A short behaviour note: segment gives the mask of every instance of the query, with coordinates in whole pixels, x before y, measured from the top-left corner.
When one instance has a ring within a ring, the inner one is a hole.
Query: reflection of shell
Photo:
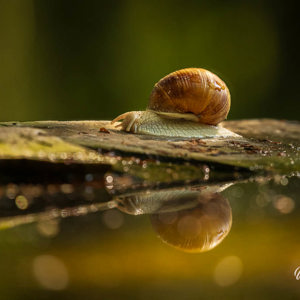
[[[198,198],[199,203],[196,207],[178,211],[163,213],[162,212],[151,215],[151,221],[155,230],[164,242],[181,250],[189,252],[202,252],[207,251],[217,246],[226,236],[230,230],[232,221],[232,216],[230,204],[221,194],[210,194],[208,200],[208,194],[203,198]]]

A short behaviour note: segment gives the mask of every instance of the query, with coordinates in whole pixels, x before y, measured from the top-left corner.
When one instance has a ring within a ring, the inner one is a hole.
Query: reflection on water
[[[168,244],[180,250],[191,252],[203,252],[214,248],[223,240],[230,230],[232,219],[230,204],[219,192],[232,184],[219,185],[195,187],[191,188],[193,190],[167,190],[155,191],[118,197],[118,208],[124,212],[136,215],[139,214],[150,214],[151,223],[154,229],[162,240]]]
[[[161,239],[167,243],[181,250],[189,252],[202,252],[210,250],[217,246],[227,235],[231,227],[232,218],[230,204],[224,197],[217,193],[204,196],[203,197],[200,192],[197,197],[198,203],[192,208],[175,211],[165,212],[161,212],[151,215],[151,223]]]
[[[79,216],[94,212],[105,211],[102,216],[103,221],[108,228],[115,229],[120,228],[123,223],[123,215],[117,212],[114,207],[124,213],[132,215],[140,215],[145,214],[150,215],[151,223],[159,238],[168,244],[180,250],[188,252],[202,252],[210,250],[217,246],[227,235],[231,227],[232,219],[231,208],[227,199],[219,193],[234,183],[224,183],[222,184],[190,186],[183,188],[175,188],[156,190],[149,190],[133,193],[125,193],[114,196],[108,201],[82,205],[76,205],[71,207],[53,208],[42,207],[39,212],[33,213],[28,213],[0,219],[0,227],[5,228],[33,222],[38,222],[37,228],[40,233],[46,236],[55,236],[58,232],[58,218],[73,217]],[[27,193],[27,197],[23,195],[17,195],[17,185],[9,185],[6,191],[6,195],[11,195],[12,200],[15,196],[15,207],[21,211],[26,210],[30,205],[27,198],[34,200],[33,196]],[[74,192],[74,187],[69,184],[62,184],[60,188],[63,194],[70,194]],[[36,193],[37,187],[33,185],[29,191]],[[109,179],[111,183],[113,180],[113,175],[108,175]],[[15,210],[11,209],[11,213],[16,214]],[[37,194],[41,197],[41,191]]]
[[[108,201],[94,201],[98,191],[103,189],[103,185],[98,186],[94,184],[82,186],[68,183],[43,185],[26,185],[8,184],[2,188],[0,228],[4,229],[30,223],[37,222],[37,229],[40,234],[49,237],[56,236],[59,232],[59,218],[75,217],[103,211],[102,218],[104,224],[111,229],[118,229],[123,225],[124,217],[120,212],[131,215],[149,215],[153,229],[161,240],[179,250],[187,252],[203,252],[211,250],[221,243],[230,231],[232,223],[232,213],[230,203],[221,193],[231,186],[231,198],[242,198],[244,192],[241,187],[233,187],[239,181],[214,184],[205,184],[171,188],[157,189],[145,189],[135,192],[120,192],[118,185],[112,186],[112,182],[121,182],[123,187],[125,182],[131,182],[135,180],[127,176],[123,177],[119,174],[109,173],[105,178]],[[274,195],[269,191],[262,191],[256,197],[257,207],[266,207],[272,196],[272,204],[277,211],[283,214],[290,214],[296,206],[293,198],[280,194]],[[274,177],[259,177],[250,179],[261,183],[268,182],[270,178],[286,186],[289,180],[284,176]],[[91,174],[86,174],[87,182],[91,182],[93,178]],[[71,195],[72,205],[65,199],[66,195]],[[55,196],[49,204],[49,195]],[[14,200],[14,206],[7,202]],[[82,203],[83,197],[86,201]],[[57,202],[57,198],[62,201]],[[75,195],[79,196],[78,200]]]
[[[7,270],[13,270],[2,277],[2,291],[14,290],[18,296],[6,299],[31,299],[37,290],[63,292],[70,293],[74,299],[82,299],[81,289],[89,293],[90,289],[96,289],[95,297],[100,295],[108,299],[132,298],[132,293],[139,291],[135,299],[147,299],[151,290],[159,300],[166,297],[161,290],[166,287],[173,292],[175,299],[181,299],[187,294],[189,299],[198,299],[200,294],[212,292],[222,298],[224,288],[234,287],[232,297],[236,299],[234,289],[252,294],[251,283],[258,278],[264,278],[257,285],[269,292],[268,285],[278,292],[277,285],[293,291],[292,296],[299,296],[297,282],[293,277],[293,272],[300,265],[299,244],[299,178],[283,176],[255,176],[247,179],[219,182],[202,182],[172,186],[154,186],[130,176],[109,172],[100,177],[90,173],[85,174],[84,181],[73,180],[28,183],[20,182],[6,182],[0,186],[0,232],[0,264]],[[26,298],[19,288],[13,290],[16,281],[19,285],[24,283],[32,289],[32,294]],[[112,289],[118,294],[111,298]],[[190,255],[189,252],[203,253]]]

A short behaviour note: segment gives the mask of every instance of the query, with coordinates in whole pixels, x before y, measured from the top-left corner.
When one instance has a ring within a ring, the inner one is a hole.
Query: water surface
[[[19,178],[13,182],[4,177],[0,188],[1,228],[0,235],[1,299],[68,299],[81,299],[85,297],[89,299],[170,299],[212,299],[254,299],[295,299],[300,297],[300,281],[295,279],[294,272],[300,264],[300,223],[299,192],[300,180],[298,176],[261,175],[241,176],[237,179],[216,181],[205,180],[183,183],[154,185],[125,174],[107,172],[100,174],[89,170],[82,175],[69,175],[65,178],[55,177],[48,181]]]

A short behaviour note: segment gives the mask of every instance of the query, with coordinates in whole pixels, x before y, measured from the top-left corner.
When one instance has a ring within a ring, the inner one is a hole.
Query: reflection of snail
[[[124,212],[135,215],[140,214],[149,214],[153,227],[163,241],[170,245],[187,252],[202,252],[210,250],[217,246],[226,236],[230,231],[232,220],[231,208],[229,203],[219,192],[227,188],[232,184],[214,185],[200,188],[200,190],[164,190],[132,194],[116,197],[117,208]]]
[[[198,197],[198,203],[195,207],[175,212],[163,213],[159,213],[151,215],[151,221],[155,230],[163,241],[172,246],[181,250],[189,252],[202,252],[210,250],[217,246],[227,235],[229,232],[231,227],[232,219],[231,209],[228,201],[220,194],[211,194],[204,197]]]
[[[55,218],[85,215],[92,212],[109,210],[115,208],[125,213],[133,215],[145,214],[149,214],[154,228],[162,240],[171,245],[184,251],[195,252],[201,252],[211,249],[221,242],[230,230],[231,222],[231,210],[228,201],[218,194],[233,183],[224,183],[204,186],[195,186],[187,188],[175,188],[122,194],[114,197],[111,201],[87,204],[70,207],[48,209],[35,213],[28,211],[28,214],[5,218],[0,219],[0,229],[12,227],[23,224],[41,221],[48,221]]]
[[[218,124],[226,118],[230,108],[230,93],[225,83],[216,75],[206,70],[198,68],[187,68],[172,73],[166,76],[156,83],[152,91],[146,111],[135,111],[124,113],[113,120],[112,123],[123,120],[119,126],[125,131],[136,133],[163,136],[192,137],[236,136],[230,131],[218,126],[211,126]]]

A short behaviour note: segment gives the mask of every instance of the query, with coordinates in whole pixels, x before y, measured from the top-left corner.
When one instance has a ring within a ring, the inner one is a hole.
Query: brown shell
[[[216,193],[215,194],[207,195],[203,197],[199,197],[197,206],[192,208],[173,212],[151,214],[150,218],[154,229],[162,240],[168,244],[178,249],[188,252],[204,252],[212,249],[222,242],[229,232],[232,224],[232,213],[230,205],[227,199],[220,194]]]
[[[177,113],[192,113],[196,115],[201,123],[215,125],[226,119],[230,108],[230,93],[225,83],[216,75],[204,69],[198,68],[186,68],[169,74],[156,83],[151,93],[148,108],[155,111]]]

